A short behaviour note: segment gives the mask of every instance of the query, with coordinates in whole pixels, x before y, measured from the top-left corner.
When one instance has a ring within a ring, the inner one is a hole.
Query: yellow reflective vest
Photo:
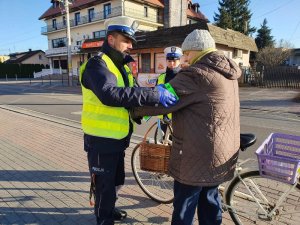
[[[129,127],[130,119],[128,110],[123,107],[114,107],[108,106],[103,104],[94,93],[90,90],[81,85],[82,88],[83,104],[81,120],[82,128],[85,134],[101,137],[116,139],[121,139],[127,136],[129,132]],[[102,53],[102,60],[104,60],[107,66],[111,73],[115,75],[117,79],[117,87],[125,87],[124,81],[122,75],[111,59],[106,55]],[[123,65],[128,75],[129,81],[129,86],[133,88],[133,77],[128,65]],[[81,81],[83,73],[86,67],[87,61],[80,68],[80,81]]]
[[[157,85],[164,84],[165,84],[166,73],[161,73],[163,74],[160,74],[157,81]]]
[[[161,73],[163,74],[160,74],[157,81],[157,85],[164,84],[165,84],[166,73]],[[170,113],[166,115],[169,117],[167,118],[171,119],[172,118],[172,114]],[[163,119],[163,115],[159,115],[158,118]]]

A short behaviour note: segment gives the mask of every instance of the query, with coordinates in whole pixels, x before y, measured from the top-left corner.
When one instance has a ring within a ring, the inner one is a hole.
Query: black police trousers
[[[90,195],[93,194],[95,203],[95,214],[97,218],[97,225],[114,225],[113,212],[115,207],[116,197],[116,186],[124,184],[125,176],[124,164],[124,160],[125,152],[123,151],[103,154],[98,151],[94,150],[87,151],[88,161],[91,177],[91,188]]]

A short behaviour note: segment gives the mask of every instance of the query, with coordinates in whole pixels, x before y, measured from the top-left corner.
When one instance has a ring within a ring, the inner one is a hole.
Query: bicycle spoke
[[[132,167],[134,175],[134,176],[139,185],[146,195],[147,195],[154,200],[160,203],[168,203],[172,202],[173,198],[173,178],[167,175],[162,173],[158,173],[149,171],[145,171],[140,169],[139,153],[139,145],[133,150],[132,161]]]
[[[248,224],[250,220],[255,224],[273,224],[298,225],[300,220],[300,192],[299,185],[296,187],[292,187],[292,185],[269,179],[260,176],[258,171],[252,171],[241,174],[242,180],[237,178],[232,181],[229,186],[226,195],[226,204],[228,204],[229,212],[233,220],[237,224]],[[291,190],[290,194],[287,192]],[[284,195],[288,193],[287,197]],[[284,199],[280,198],[282,195]]]

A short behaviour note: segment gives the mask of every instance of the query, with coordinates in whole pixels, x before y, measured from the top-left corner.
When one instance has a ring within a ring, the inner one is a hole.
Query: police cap
[[[175,46],[171,46],[169,47],[168,47],[164,49],[164,53],[166,57],[166,59],[171,60],[179,60],[183,54],[181,48]]]
[[[133,41],[136,42],[135,35],[136,29],[137,31],[138,24],[136,20],[132,18],[125,16],[119,16],[117,17],[113,17],[105,20],[104,24],[107,31],[107,35],[111,33],[112,32],[116,32],[120,33],[125,36],[129,38]]]

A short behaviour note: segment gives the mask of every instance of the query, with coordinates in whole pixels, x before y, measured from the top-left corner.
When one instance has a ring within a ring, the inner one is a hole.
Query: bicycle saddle
[[[240,147],[241,151],[244,151],[245,150],[256,142],[256,136],[254,134],[248,133],[241,133],[240,136]]]

